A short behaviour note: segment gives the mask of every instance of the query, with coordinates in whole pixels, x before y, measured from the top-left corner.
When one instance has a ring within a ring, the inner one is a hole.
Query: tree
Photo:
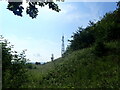
[[[26,9],[26,13],[33,19],[37,17],[38,13],[39,12],[37,7],[35,6],[39,6],[44,7],[46,5],[50,6],[49,7],[49,9],[51,9],[55,11],[59,12],[60,10],[58,6],[58,5],[53,2],[49,2],[45,1],[47,2],[43,2],[39,0],[37,1],[39,2],[31,2],[27,0],[28,6]],[[13,12],[14,14],[22,17],[22,13],[24,9],[24,7],[22,5],[23,1],[22,3],[22,0],[20,0],[17,2],[12,2],[12,0],[8,0],[8,4],[7,9]]]
[[[0,37],[0,43],[2,46],[2,88],[20,88],[27,80],[27,75],[28,77],[27,73],[26,64],[27,59],[25,57],[25,50],[19,54],[18,55],[17,51],[13,51],[11,50],[13,47],[14,46],[9,44],[11,43],[9,42],[1,36]]]
[[[41,65],[41,63],[39,62],[35,62],[36,65]]]
[[[70,47],[73,51],[76,50],[77,50],[88,47],[95,42],[94,33],[92,29],[92,28],[94,24],[90,26],[85,28],[85,29],[81,27],[78,28],[77,32],[74,33],[72,37],[73,39],[74,40],[69,40],[71,43]]]
[[[68,40],[70,41],[70,46],[68,47],[67,52],[67,54],[69,50],[70,52],[73,51],[78,50],[84,48],[90,47],[93,44],[95,44],[95,50],[96,50],[98,54],[102,53],[106,50],[104,44],[104,42],[109,42],[115,40],[120,40],[120,0],[117,4],[118,8],[115,11],[111,12],[105,14],[101,20],[96,23],[95,23],[91,21],[89,21],[89,26],[88,26],[85,28],[80,27],[74,34],[73,32],[72,40]]]

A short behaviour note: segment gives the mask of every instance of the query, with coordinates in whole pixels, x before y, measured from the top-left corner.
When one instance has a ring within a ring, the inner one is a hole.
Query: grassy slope
[[[116,42],[111,42],[106,44],[107,48],[109,48],[109,50],[106,54],[105,56],[99,57],[95,56],[92,52],[93,52],[93,46],[92,48],[88,48],[77,51],[74,52],[63,58],[60,58],[51,63],[47,63],[47,64],[41,66],[37,66],[37,69],[30,70],[30,72],[32,76],[30,78],[30,82],[24,86],[27,87],[33,87],[38,88],[42,87],[47,88],[57,88],[55,87],[64,88],[72,88],[76,87],[81,88],[98,88],[105,87],[110,88],[114,87],[118,88],[119,87],[118,78],[118,73],[120,61],[120,42]]]

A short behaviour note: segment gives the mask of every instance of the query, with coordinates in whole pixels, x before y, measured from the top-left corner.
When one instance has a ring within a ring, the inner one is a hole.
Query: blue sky
[[[72,38],[70,38],[73,32],[75,32],[79,26],[81,26],[85,27],[88,25],[89,21],[90,20],[95,22],[99,20],[106,12],[108,12],[112,11],[116,9],[116,3],[114,2],[88,2],[90,3],[86,2],[59,2],[58,5],[61,10],[59,13],[51,10],[47,7],[39,8],[39,14],[36,19],[32,19],[27,15],[26,14],[24,10],[23,17],[19,17],[15,15],[10,11],[6,9],[7,5],[7,2],[0,2],[0,34],[4,36],[7,39],[14,45],[14,49],[18,51],[23,51],[21,50],[27,49],[26,56],[27,54],[27,58],[28,58],[33,62],[39,61],[42,62],[50,61],[51,56],[52,52],[54,54],[54,58],[57,58],[61,56],[61,38],[63,34],[65,37],[65,47],[67,46],[69,42],[67,40]]]

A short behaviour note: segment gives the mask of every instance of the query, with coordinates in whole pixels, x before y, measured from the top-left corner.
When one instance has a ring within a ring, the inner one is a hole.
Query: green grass
[[[104,56],[98,57],[93,54],[94,50],[94,46],[90,48],[86,48],[81,50],[76,51],[68,55],[63,58],[56,59],[54,62],[50,62],[44,65],[35,66],[38,68],[29,70],[29,76],[30,74],[29,81],[26,85],[25,85],[22,87],[43,88],[119,88],[119,77],[118,79],[119,73],[120,55],[120,44],[119,40],[114,42],[107,43],[105,44],[108,49],[107,53]]]

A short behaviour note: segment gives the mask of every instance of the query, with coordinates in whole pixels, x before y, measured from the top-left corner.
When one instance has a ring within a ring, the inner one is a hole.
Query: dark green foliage
[[[100,41],[99,41],[97,42],[96,42],[94,50],[94,54],[97,56],[104,56],[107,52],[107,48],[106,48],[104,43]]]
[[[25,52],[23,49],[23,52],[19,54],[15,51],[14,52],[11,50],[13,46],[9,45],[10,43],[1,36],[0,39],[0,44],[2,44],[2,88],[20,88],[22,85],[23,84],[27,81],[27,75],[28,77],[27,73],[26,64]]]
[[[96,29],[95,27],[96,31],[95,30],[96,34],[95,32],[96,38],[96,40],[110,41],[113,40],[120,39],[120,29],[119,31],[120,27],[120,18],[119,20],[120,16],[120,14],[119,16],[120,12],[119,14],[117,10],[112,13],[107,13],[101,21],[99,21],[96,25]]]
[[[73,40],[70,40],[71,44],[70,47],[74,52],[74,50],[78,50],[83,48],[90,47],[95,41],[94,34],[93,36],[94,33],[92,29],[90,28],[92,27],[88,27],[85,29],[81,28],[80,27],[76,33],[74,33],[73,37],[72,35]]]
[[[94,44],[96,43],[97,47],[96,45],[97,48],[101,46],[98,46],[98,41],[99,41],[103,42],[101,43],[108,42],[116,40],[120,40],[120,11],[119,4],[118,2],[118,7],[115,11],[107,13],[106,13],[102,19],[96,23],[90,21],[89,24],[89,26],[85,28],[78,28],[77,32],[74,33],[72,37],[72,40],[68,40],[70,41],[70,45],[68,49],[67,47],[67,53],[72,50],[73,51],[89,47]]]
[[[14,14],[20,16],[22,16],[23,9],[25,9],[21,6],[22,4],[22,2],[9,2],[8,7],[7,5],[7,10],[8,8],[11,12],[12,10]]]
[[[27,63],[26,66],[28,69],[37,69],[37,68],[34,64],[30,63]],[[37,64],[36,63],[36,65],[37,65]],[[40,64],[39,63],[39,65],[40,65]]]
[[[11,65],[12,55],[11,55],[11,52],[10,52],[11,48],[10,47],[7,47],[7,41],[5,40],[5,42],[2,41],[1,45],[2,44],[2,60],[5,60],[2,63],[3,66],[5,66],[6,65],[6,67],[2,67],[2,69],[3,71],[6,71],[7,69],[9,69],[9,66]],[[1,38],[1,37],[0,37]],[[7,47],[7,48],[6,47]]]
[[[36,8],[37,5],[43,7],[46,5],[50,6],[49,7],[49,9],[51,9],[57,12],[61,11],[60,10],[58,6],[58,5],[53,2],[42,2],[38,0],[38,2],[26,2],[30,5],[26,8],[26,12],[32,19],[37,17],[39,10],[38,12],[38,8]],[[22,1],[22,0],[18,2],[14,2],[8,1],[8,5],[7,8],[8,9],[14,13],[15,15],[22,16],[22,11],[23,13],[24,8],[25,7],[21,6],[23,2]]]
[[[33,68],[32,64],[27,64],[27,68],[32,69],[33,69]]]
[[[41,65],[41,63],[39,62],[35,62],[36,65]]]
[[[35,7],[35,3],[29,3],[29,7],[27,7],[26,12],[30,17],[35,18],[36,18],[36,17],[38,14],[38,8]]]
[[[37,69],[36,65],[33,69]]]

